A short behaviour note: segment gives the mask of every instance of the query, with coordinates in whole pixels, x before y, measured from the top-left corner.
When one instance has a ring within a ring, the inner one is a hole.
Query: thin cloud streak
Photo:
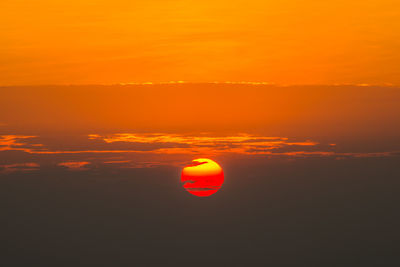
[[[40,165],[36,163],[28,162],[30,163],[20,163],[12,164],[0,165],[0,173],[5,174],[7,174],[19,171],[22,172],[38,171],[40,169]]]
[[[60,166],[65,167],[69,170],[73,171],[77,171],[88,170],[87,165],[91,164],[89,163],[91,162],[85,162],[87,161],[81,162],[75,162],[69,161],[71,162],[62,162],[56,165]]]
[[[331,144],[321,145],[320,143],[308,140],[303,142],[295,141],[290,141],[285,137],[273,137],[244,134],[225,136],[197,136],[173,134],[155,133],[140,134],[122,133],[120,134],[105,135],[93,134],[88,135],[87,144],[88,149],[80,149],[76,150],[68,149],[67,145],[65,149],[50,150],[45,144],[37,143],[30,143],[34,138],[38,139],[38,136],[22,135],[8,135],[0,136],[0,151],[21,151],[30,154],[44,155],[61,154],[123,154],[160,155],[205,155],[214,156],[226,154],[253,155],[281,156],[296,157],[353,157],[357,158],[364,157],[385,157],[398,155],[400,151],[362,152],[338,152],[334,151],[336,145]],[[60,163],[60,166],[71,168],[78,167],[79,163],[67,163]],[[122,160],[115,162],[110,161],[104,163],[124,163],[127,161]],[[98,149],[99,141],[105,144],[102,149]],[[143,143],[151,147],[142,148]],[[113,149],[118,143],[118,148]],[[123,146],[128,147],[123,150]]]

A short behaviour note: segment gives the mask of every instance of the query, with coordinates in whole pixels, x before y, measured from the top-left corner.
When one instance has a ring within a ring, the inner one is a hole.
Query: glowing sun
[[[181,182],[183,183],[183,187],[190,193],[196,196],[203,197],[209,196],[217,192],[221,187],[224,181],[224,174],[222,168],[214,161],[209,159],[203,158],[192,160],[192,163],[183,168],[181,176]]]

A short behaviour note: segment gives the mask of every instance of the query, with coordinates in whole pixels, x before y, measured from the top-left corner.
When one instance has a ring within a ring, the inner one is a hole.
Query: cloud
[[[39,170],[40,166],[39,164],[35,163],[15,163],[17,164],[12,164],[0,165],[0,173],[10,173],[19,171],[22,172],[34,171]]]
[[[173,163],[168,163],[168,161],[154,161],[138,160],[132,161],[134,160],[130,160],[128,161],[106,161],[102,163],[108,165],[113,165],[113,167],[117,167],[123,169],[127,169],[146,168],[150,168],[164,166],[166,166],[177,165]]]
[[[143,153],[166,154],[199,154],[203,153],[212,154],[230,153],[253,154],[260,154],[270,150],[292,147],[316,146],[319,143],[307,140],[300,142],[289,142],[288,138],[282,137],[257,136],[246,134],[242,134],[231,136],[194,136],[174,134],[155,133],[139,134],[124,133],[104,136],[96,134],[89,135],[85,144],[77,149],[74,144],[67,145],[62,149],[51,149],[44,144],[32,141],[38,136],[10,135],[0,136],[0,151],[11,151],[9,150],[22,151],[32,154],[71,154],[94,153]],[[66,143],[63,140],[62,144]]]
[[[88,170],[87,165],[91,164],[89,163],[91,162],[82,161],[84,162],[75,162],[69,161],[71,162],[62,162],[56,165],[60,166],[65,167],[69,170],[74,171],[79,171]]]
[[[153,144],[154,146],[153,153],[160,153],[170,154],[177,153],[200,153],[208,151],[214,153],[234,153],[253,154],[257,151],[271,150],[291,146],[315,146],[319,143],[307,140],[302,142],[289,142],[288,138],[282,137],[257,136],[248,134],[241,134],[233,136],[192,136],[175,134],[157,133],[140,134],[122,133],[123,134],[118,134],[103,136],[95,134],[89,135],[89,139],[96,140],[102,140],[107,143],[134,143],[139,144],[143,143],[148,144]],[[170,144],[166,148],[165,144]]]
[[[23,151],[29,153],[34,152],[32,151],[37,151],[37,148],[43,146],[42,144],[30,144],[26,141],[33,138],[35,138],[38,136],[18,135],[3,135],[1,136],[0,137],[0,151],[5,151],[12,150]]]
[[[250,157],[303,158],[313,158],[317,157],[342,159],[349,158],[386,157],[400,156],[400,151],[355,151],[347,150],[330,142],[325,144],[311,140],[290,139],[286,137],[274,137],[259,135],[253,135],[244,133],[235,135],[215,136],[208,134],[191,135],[163,133],[121,133],[107,135],[93,134],[86,136],[68,136],[57,136],[47,137],[24,135],[6,135],[0,136],[0,149],[1,157],[5,159],[2,173],[17,170],[33,170],[39,167],[34,165],[21,165],[13,155],[19,151],[18,158],[26,162],[37,161],[42,166],[57,166],[76,171],[88,170],[91,163],[93,167],[116,168],[144,168],[164,166],[178,166],[195,157],[245,156]]]

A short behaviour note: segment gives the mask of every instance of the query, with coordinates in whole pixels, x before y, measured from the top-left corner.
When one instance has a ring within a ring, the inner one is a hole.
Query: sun
[[[206,197],[211,195],[217,192],[221,187],[224,181],[224,174],[222,169],[219,164],[212,160],[204,158],[200,158],[198,159],[194,159],[191,164],[189,164],[183,168],[181,176],[181,182],[183,183],[183,187],[190,193],[196,196],[202,197]]]

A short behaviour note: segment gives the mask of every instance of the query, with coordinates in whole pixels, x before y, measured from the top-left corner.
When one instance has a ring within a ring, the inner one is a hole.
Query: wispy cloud
[[[125,160],[123,161],[104,161],[103,164],[107,165],[124,169],[144,168],[150,168],[154,167],[176,165],[176,162],[172,162],[164,161],[165,162],[159,161],[145,161],[147,160],[141,161]]]
[[[37,136],[19,135],[2,135],[4,136],[0,136],[0,151],[15,150],[24,150],[22,151],[28,150],[27,147],[30,146],[28,143],[24,142],[24,140],[34,138]]]
[[[71,161],[67,162],[62,162],[56,165],[60,166],[65,167],[69,170],[74,171],[79,171],[88,170],[87,165],[88,165],[91,163],[89,162],[84,161],[80,162],[76,162]]]
[[[15,163],[17,164],[12,164],[0,165],[0,173],[10,173],[19,171],[22,172],[34,171],[39,170],[40,166],[39,164],[35,163]]]
[[[95,134],[89,135],[89,139],[96,140],[102,140],[107,143],[135,143],[140,144],[142,143],[154,145],[153,153],[177,154],[184,153],[202,153],[206,152],[214,154],[229,153],[256,154],[261,154],[266,151],[291,146],[315,146],[319,143],[311,141],[293,142],[284,137],[278,137],[258,136],[247,134],[242,134],[231,136],[193,136],[173,134],[158,133],[138,134],[123,133],[105,136]]]
[[[26,162],[35,161],[45,165],[56,165],[72,171],[78,171],[87,170],[97,166],[116,168],[145,168],[161,166],[174,166],[181,164],[194,157],[216,157],[228,155],[255,157],[310,158],[334,158],[338,159],[355,158],[400,156],[400,151],[354,151],[338,150],[338,145],[329,142],[325,144],[310,140],[295,140],[285,137],[274,137],[244,133],[235,135],[218,136],[207,134],[190,135],[163,133],[121,133],[108,135],[92,134],[88,136],[65,138],[57,140],[31,135],[8,135],[0,136],[0,152],[5,154],[14,151],[25,152]],[[24,163],[14,162],[11,157],[2,167],[2,173],[20,170],[25,171],[38,169],[39,165],[35,163]]]

